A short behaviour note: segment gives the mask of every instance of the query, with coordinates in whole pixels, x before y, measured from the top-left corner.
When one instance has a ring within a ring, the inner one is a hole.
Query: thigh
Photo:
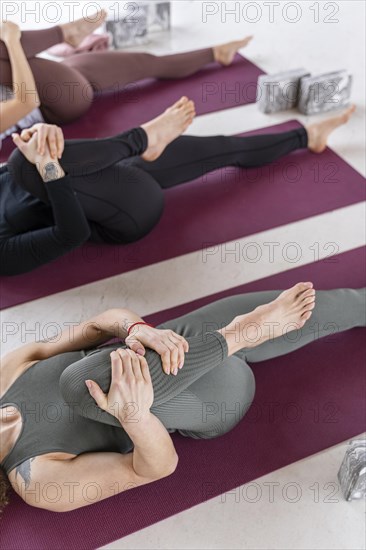
[[[106,230],[107,240],[119,243],[125,243],[132,242],[143,237],[157,224],[163,211],[164,203],[164,194],[160,187],[154,179],[143,171],[127,166],[120,162],[106,169],[84,177],[80,176],[72,178],[71,184],[79,199],[88,220],[96,223]]]
[[[252,403],[255,393],[255,380],[251,369],[245,362],[234,356],[227,359],[221,366],[214,369],[193,383],[183,392],[169,401],[151,409],[169,431],[177,430],[183,435],[188,437],[205,439],[217,437],[231,430],[240,422]]]
[[[51,123],[60,124],[72,121],[84,114],[89,109],[93,99],[93,91],[88,81],[76,70],[61,63],[35,57],[28,61],[33,73],[41,103],[41,110],[47,121]]]
[[[198,335],[210,331],[217,330],[222,328],[232,321],[234,317],[250,312],[257,307],[273,300],[279,295],[281,291],[265,291],[259,292],[236,295],[224,298],[216,301],[180,317],[166,322],[160,325],[160,328],[167,328],[175,331],[185,337]]]

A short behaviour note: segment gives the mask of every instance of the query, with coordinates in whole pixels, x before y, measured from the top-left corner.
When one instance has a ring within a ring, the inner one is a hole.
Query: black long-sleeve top
[[[71,186],[68,175],[60,179],[45,183],[50,204],[45,204],[14,183],[6,167],[0,168],[0,275],[16,275],[30,271],[63,255],[79,246],[89,239],[91,235],[91,228],[77,197]]]

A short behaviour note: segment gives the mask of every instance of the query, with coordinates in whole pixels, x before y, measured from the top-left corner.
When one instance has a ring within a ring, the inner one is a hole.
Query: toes
[[[180,100],[176,102],[175,106],[177,107],[181,107],[187,103],[188,101],[188,97],[184,96],[180,99]]]
[[[309,320],[312,314],[312,311],[308,311],[304,313],[301,318],[302,318],[303,322],[303,326],[305,323],[305,322]]]
[[[305,309],[305,308],[308,309],[308,306],[314,304],[315,307],[315,297],[307,297],[309,298],[304,299],[301,304],[301,307]]]
[[[309,282],[302,282],[297,284],[289,290],[297,297],[298,297],[298,295],[312,288],[313,287],[313,283]]]
[[[304,302],[304,300],[310,297],[315,297],[316,293],[317,292],[313,289],[310,289],[305,291],[301,294],[301,298]]]

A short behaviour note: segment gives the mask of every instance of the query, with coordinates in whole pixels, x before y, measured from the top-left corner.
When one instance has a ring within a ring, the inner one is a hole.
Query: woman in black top
[[[317,124],[283,133],[244,137],[228,137],[224,136],[206,137],[181,136],[195,116],[194,103],[184,97],[159,117],[146,124],[111,138],[88,140],[72,140],[64,143],[61,129],[48,124],[37,124],[20,135],[13,133],[13,139],[18,148],[12,155],[0,174],[0,275],[14,275],[30,271],[78,247],[87,241],[121,244],[136,241],[148,233],[158,222],[163,210],[164,190],[193,179],[218,168],[228,166],[252,167],[265,165],[299,148],[307,148],[318,154],[325,149],[328,136],[334,129],[348,120],[354,110],[353,105],[344,113]]]

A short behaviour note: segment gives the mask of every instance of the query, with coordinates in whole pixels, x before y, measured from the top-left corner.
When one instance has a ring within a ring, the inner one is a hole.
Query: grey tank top
[[[61,394],[59,383],[60,377],[65,369],[82,358],[95,352],[95,350],[86,352],[82,351],[65,353],[37,363],[24,372],[13,384],[0,400],[0,408],[10,405],[16,406],[22,415],[23,423],[22,430],[15,445],[1,464],[7,474],[17,466],[29,458],[52,452],[65,452],[77,455],[87,452],[99,452],[103,451],[125,453],[130,452],[133,448],[132,442],[123,428],[104,424],[76,414],[73,408],[66,403]]]

